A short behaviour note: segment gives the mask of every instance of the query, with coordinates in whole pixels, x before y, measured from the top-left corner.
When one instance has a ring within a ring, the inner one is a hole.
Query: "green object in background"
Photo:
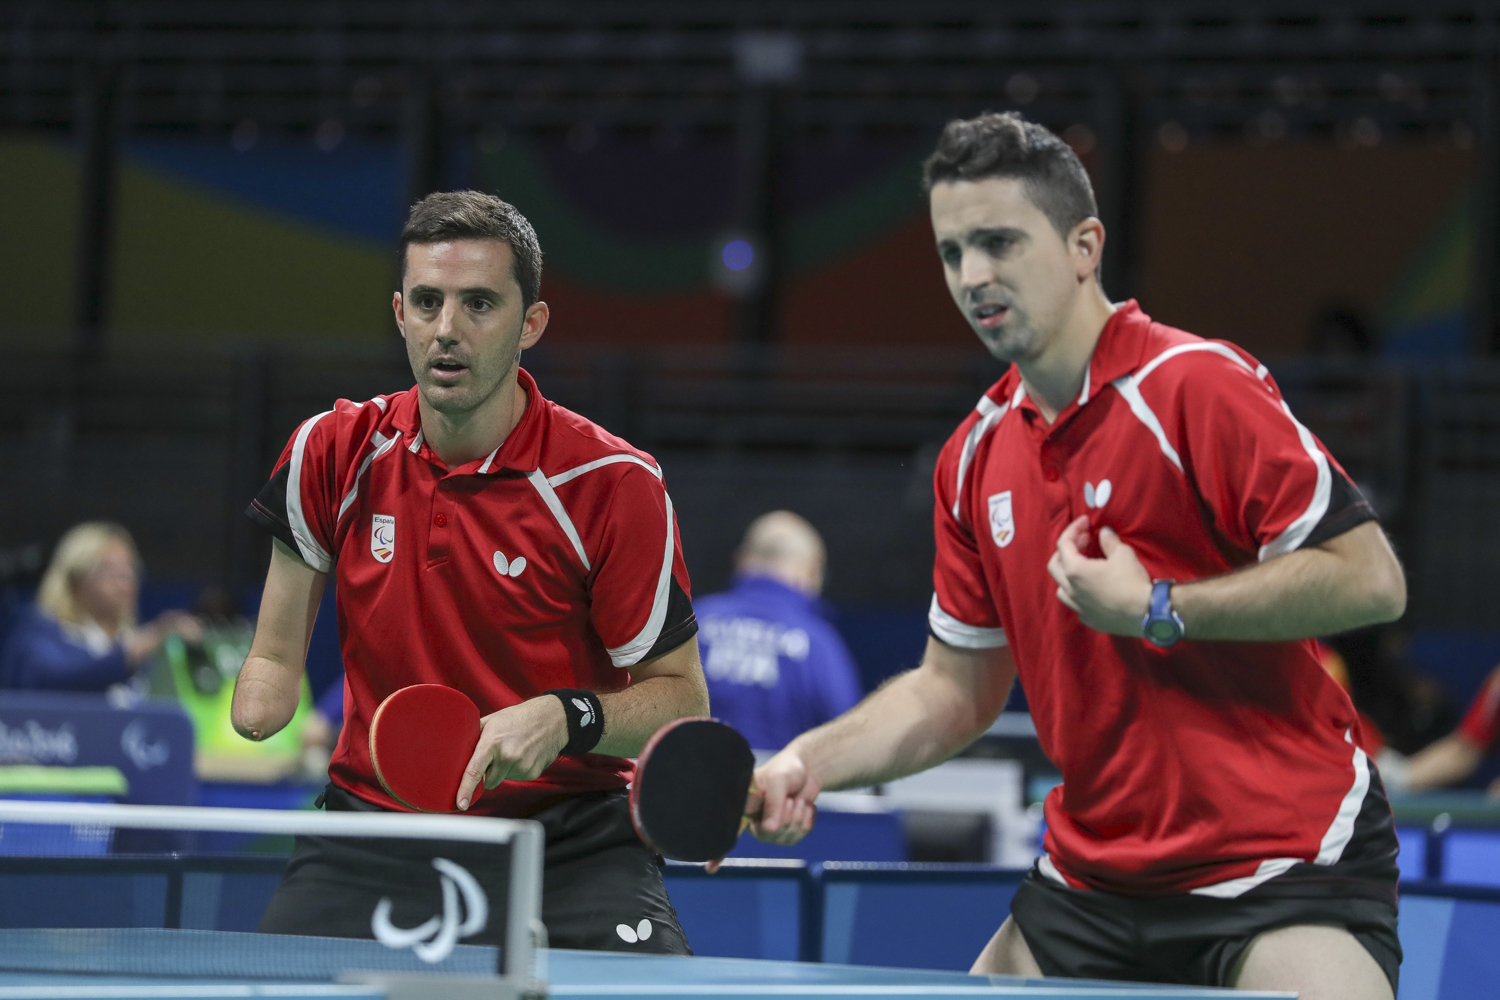
[[[302,732],[313,705],[310,688],[304,676],[298,706],[290,723],[279,732],[260,742],[250,742],[234,731],[231,722],[231,710],[235,681],[249,651],[254,629],[247,625],[205,629],[202,645],[189,646],[178,635],[169,637],[163,651],[179,700],[194,726],[196,750],[201,754],[298,759],[302,752]]]
[[[79,767],[19,765],[15,766],[0,766],[0,795],[29,794],[55,794],[124,797],[129,791],[128,781],[120,770],[111,766],[93,766]]]

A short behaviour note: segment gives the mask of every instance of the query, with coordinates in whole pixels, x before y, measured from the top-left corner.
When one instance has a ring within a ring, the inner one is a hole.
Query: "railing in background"
[[[120,353],[80,366],[61,350],[0,349],[0,454],[11,473],[0,500],[0,549],[51,539],[81,517],[106,515],[141,524],[149,562],[181,576],[249,582],[259,575],[257,539],[239,517],[297,423],[342,397],[362,399],[410,386],[411,375],[397,345],[314,343],[229,350],[188,343]],[[921,507],[936,449],[1004,368],[978,351],[690,347],[663,350],[540,348],[525,359],[547,395],[669,460],[700,455],[778,461],[777,456],[849,457],[908,470],[907,494],[878,500]],[[1493,361],[1411,364],[1339,359],[1303,359],[1270,366],[1295,411],[1377,503],[1414,580],[1413,624],[1431,629],[1493,626],[1488,571],[1500,558],[1500,365]],[[851,481],[846,508],[855,514],[873,498]],[[929,530],[915,517],[911,531]]]

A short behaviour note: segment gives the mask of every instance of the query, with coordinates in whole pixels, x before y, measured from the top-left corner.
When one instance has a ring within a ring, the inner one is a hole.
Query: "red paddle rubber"
[[[383,700],[371,721],[369,740],[370,755],[375,774],[386,792],[408,809],[425,812],[455,812],[457,792],[482,731],[480,711],[465,693],[439,684],[417,684],[400,689]],[[483,789],[482,783],[472,797],[476,801]]]

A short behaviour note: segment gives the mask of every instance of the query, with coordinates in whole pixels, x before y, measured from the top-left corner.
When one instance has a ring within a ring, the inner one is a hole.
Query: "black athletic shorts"
[[[381,898],[391,898],[390,923],[399,928],[413,928],[444,912],[441,879],[431,864],[434,857],[446,858],[470,872],[491,901],[488,926],[459,943],[499,945],[503,940],[509,866],[508,855],[498,858],[490,845],[443,841],[299,836],[282,882],[272,898],[259,926],[260,932],[372,939],[372,918]],[[542,913],[551,947],[687,955],[692,954],[662,882],[662,860],[643,845],[632,826],[626,791],[605,791],[577,795],[532,815],[546,829]],[[324,793],[326,810],[379,812],[385,811],[331,784]]]
[[[1281,927],[1305,924],[1335,925],[1347,929],[1377,961],[1396,995],[1402,952],[1397,933],[1397,842],[1390,805],[1372,765],[1372,780],[1349,842],[1337,863],[1331,865],[1299,864],[1239,896],[1228,899],[1188,894],[1147,899],[1063,886],[1032,868],[1012,900],[1012,915],[1044,975],[1228,987],[1239,958],[1257,935]]]

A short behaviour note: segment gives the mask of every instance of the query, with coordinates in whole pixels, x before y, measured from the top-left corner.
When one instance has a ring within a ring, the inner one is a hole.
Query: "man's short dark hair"
[[[1002,178],[1019,178],[1029,199],[1045,214],[1057,233],[1065,238],[1079,222],[1099,214],[1090,178],[1073,149],[1055,133],[1015,112],[990,113],[967,119],[953,120],[947,124],[932,155],[923,164],[924,186],[928,192],[937,183]]]
[[[521,290],[524,309],[539,299],[543,255],[535,231],[527,219],[512,205],[492,195],[472,190],[431,193],[414,204],[401,234],[400,261],[403,286],[406,269],[407,248],[412,244],[428,244],[463,239],[494,240],[507,244],[512,252],[512,273]]]

